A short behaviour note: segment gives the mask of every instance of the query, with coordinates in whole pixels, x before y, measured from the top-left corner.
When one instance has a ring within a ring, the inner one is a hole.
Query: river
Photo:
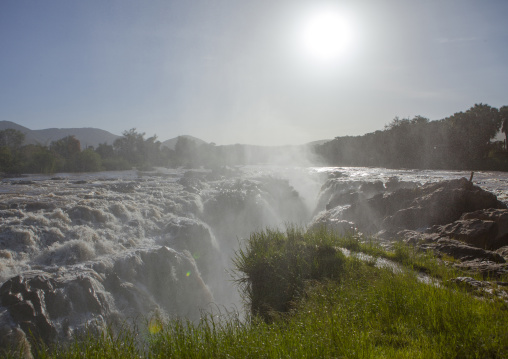
[[[471,176],[469,171],[394,170],[381,168],[246,166],[215,171],[174,169],[160,169],[150,172],[128,171],[75,174],[34,175],[3,179],[0,184],[0,283],[4,284],[0,309],[0,327],[19,328],[25,332],[33,327],[25,322],[45,320],[49,339],[71,337],[75,332],[91,325],[101,326],[136,318],[184,316],[193,319],[199,318],[200,310],[211,305],[241,310],[241,299],[232,281],[231,259],[238,247],[251,232],[270,227],[283,227],[289,223],[306,226],[316,212],[321,185],[331,176],[346,181],[386,182],[394,180],[423,183]],[[476,172],[473,178],[474,183],[498,196],[501,201],[508,202],[508,173],[494,172]],[[25,310],[18,313],[6,309],[6,301],[33,298],[30,318]]]

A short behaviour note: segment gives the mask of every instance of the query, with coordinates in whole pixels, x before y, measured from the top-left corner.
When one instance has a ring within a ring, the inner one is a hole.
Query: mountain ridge
[[[80,142],[82,149],[85,149],[91,146],[95,148],[100,144],[106,143],[111,146],[116,139],[122,137],[101,129],[92,127],[74,128],[49,128],[37,130],[33,130],[11,121],[0,121],[0,130],[4,130],[10,128],[17,130],[25,134],[25,144],[35,144],[48,145],[53,141],[58,140],[67,136],[74,135]],[[161,147],[166,147],[174,149],[179,137],[184,137],[194,142],[198,145],[206,144],[206,141],[190,135],[180,135],[161,142]],[[239,144],[246,147],[288,147],[311,146],[329,141],[331,140],[319,140],[300,145],[276,146],[270,146]],[[236,145],[222,145],[226,147]]]

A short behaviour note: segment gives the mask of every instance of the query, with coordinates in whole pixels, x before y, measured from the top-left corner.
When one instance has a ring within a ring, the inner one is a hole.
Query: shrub
[[[305,284],[308,280],[321,280],[326,279],[339,280],[342,272],[345,260],[344,254],[330,243],[318,243],[312,233],[306,235],[302,229],[292,227],[287,229],[285,233],[278,230],[268,230],[252,233],[244,248],[240,248],[236,253],[234,263],[238,271],[242,273],[237,280],[250,306],[251,313],[260,316],[268,322],[279,313],[285,313],[290,310],[293,302],[303,293]]]

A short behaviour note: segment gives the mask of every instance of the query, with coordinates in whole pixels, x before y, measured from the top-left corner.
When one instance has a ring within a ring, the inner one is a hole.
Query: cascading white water
[[[363,182],[387,184],[395,178],[401,181],[422,183],[470,176],[468,172],[395,170],[375,168],[293,168],[248,166],[236,171],[212,172],[161,169],[152,173],[139,173],[134,171],[87,174],[65,174],[4,179],[0,184],[0,282],[4,285],[0,297],[0,332],[8,336],[20,329],[27,333],[31,330],[45,330],[48,340],[69,337],[87,325],[102,325],[148,317],[154,314],[161,316],[184,316],[191,319],[199,318],[200,310],[212,303],[240,308],[239,296],[228,273],[232,256],[239,243],[253,231],[276,226],[283,227],[289,223],[308,225],[312,215],[324,209],[334,191],[320,190],[321,186],[331,174],[341,186]],[[504,173],[475,173],[474,182],[494,193],[503,201],[508,201],[508,175]]]

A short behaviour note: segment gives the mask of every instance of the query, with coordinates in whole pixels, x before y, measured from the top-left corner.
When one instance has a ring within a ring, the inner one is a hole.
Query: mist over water
[[[251,232],[269,227],[283,228],[288,224],[307,226],[315,215],[326,208],[320,201],[321,187],[330,176],[343,181],[387,182],[396,180],[423,183],[470,176],[470,172],[448,171],[395,170],[377,168],[284,167],[279,166],[247,166],[216,171],[162,169],[145,173],[133,171],[78,174],[37,175],[3,180],[0,185],[0,284],[10,280],[9,285],[23,287],[22,296],[40,296],[40,308],[33,308],[36,317],[41,313],[50,318],[48,338],[70,337],[86,325],[101,325],[157,315],[163,317],[182,316],[194,320],[200,317],[200,310],[215,305],[242,310],[240,297],[231,279],[231,260],[236,249]],[[501,201],[508,202],[508,174],[497,172],[478,172],[472,181],[497,195]],[[6,310],[0,306],[0,326],[14,325]]]

